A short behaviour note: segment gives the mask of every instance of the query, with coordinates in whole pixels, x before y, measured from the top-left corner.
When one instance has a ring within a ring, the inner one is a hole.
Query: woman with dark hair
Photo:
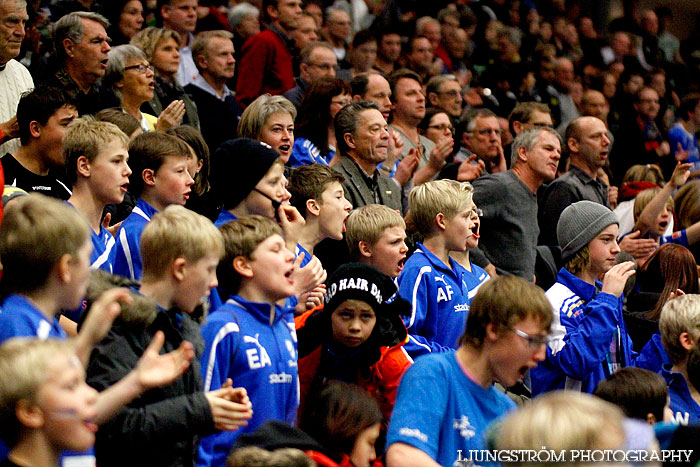
[[[339,78],[329,77],[323,77],[313,82],[306,91],[299,108],[298,118],[295,129],[296,135],[289,163],[290,167],[295,167],[315,163],[326,165],[331,165],[336,152],[336,144],[333,120],[335,116],[343,107],[351,102],[351,89],[348,83]]]
[[[371,467],[376,459],[375,443],[379,435],[382,414],[376,401],[358,386],[338,381],[330,381],[313,396],[314,403],[306,406],[305,410],[300,413],[299,428],[317,441],[327,450],[331,459],[320,453],[313,451],[307,453],[319,466],[334,467]]]
[[[142,29],[144,21],[143,13],[144,11],[144,6],[141,0],[106,0],[100,2],[96,10],[109,20],[110,26],[107,32],[112,41],[111,46],[121,45],[129,43],[130,39]]]
[[[631,293],[628,299],[628,311],[625,315],[625,320],[636,351],[641,349],[641,354],[636,362],[636,366],[658,372],[662,364],[670,362],[663,347],[659,333],[658,322],[663,306],[670,300],[681,294],[700,294],[698,270],[693,254],[682,245],[669,243],[662,246],[651,255],[638,274],[637,281],[639,291]]]

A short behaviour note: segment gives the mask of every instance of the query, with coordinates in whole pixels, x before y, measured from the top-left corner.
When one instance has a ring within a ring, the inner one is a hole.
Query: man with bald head
[[[598,179],[598,169],[604,166],[608,157],[610,141],[607,135],[607,129],[603,121],[596,117],[584,116],[573,120],[567,127],[565,133],[564,144],[569,153],[570,165],[569,171],[549,184],[540,198],[538,215],[540,230],[539,245],[557,246],[556,227],[562,211],[572,203],[583,200],[590,200],[609,207],[608,196],[608,186]]]
[[[366,73],[362,73],[354,77],[351,82],[352,94],[353,101],[369,101],[377,104],[383,117],[388,121],[391,113],[392,107],[391,97],[392,93],[390,85],[386,78],[376,71]]]

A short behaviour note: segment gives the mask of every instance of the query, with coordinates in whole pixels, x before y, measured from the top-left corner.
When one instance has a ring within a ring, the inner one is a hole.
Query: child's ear
[[[22,426],[32,429],[40,429],[44,424],[44,414],[40,407],[26,399],[20,399],[15,406],[15,415]]]
[[[655,415],[651,413],[648,413],[646,417],[646,421],[649,425],[653,425],[658,422],[657,421]]]
[[[692,338],[688,332],[682,332],[679,336],[678,338],[679,342],[683,347],[686,351],[690,351],[694,346],[695,344]]]
[[[319,216],[320,214],[320,206],[316,199],[309,199],[306,203],[306,211],[307,213],[315,216]]]
[[[179,282],[183,282],[185,275],[185,270],[187,265],[187,261],[183,258],[179,257],[172,262],[171,267],[171,271],[174,278]]]
[[[372,249],[370,245],[365,241],[360,241],[358,244],[358,248],[361,255],[366,258],[370,258],[372,254]]]
[[[58,261],[56,265],[56,269],[58,273],[60,280],[64,283],[69,283],[71,279],[70,265],[73,260],[71,255],[66,253],[61,256]]]
[[[89,177],[90,175],[90,167],[88,159],[84,156],[80,156],[77,160],[77,165],[76,169],[79,175],[83,176],[84,177]]]
[[[444,231],[446,228],[446,220],[447,220],[444,214],[442,213],[438,213],[435,217],[435,222],[437,226],[439,229]]]
[[[251,266],[249,263],[248,259],[242,256],[238,256],[233,259],[232,264],[233,268],[237,273],[243,277],[248,278],[252,278],[254,274]]]
[[[142,172],[142,178],[144,182],[145,185],[150,186],[154,186],[155,184],[155,172],[151,169],[144,169]]]

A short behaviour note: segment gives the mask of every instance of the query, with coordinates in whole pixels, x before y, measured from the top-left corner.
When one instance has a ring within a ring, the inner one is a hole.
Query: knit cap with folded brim
[[[586,200],[572,204],[563,210],[557,225],[557,236],[559,244],[562,250],[562,258],[565,262],[582,249],[603,230],[607,227],[613,224],[619,224],[617,217],[610,209],[598,203]]]
[[[232,209],[245,199],[258,183],[267,173],[272,165],[280,156],[275,150],[265,143],[247,138],[238,138],[223,143],[216,151],[212,160],[212,169],[211,176],[212,186],[219,199],[223,204],[225,209]]]

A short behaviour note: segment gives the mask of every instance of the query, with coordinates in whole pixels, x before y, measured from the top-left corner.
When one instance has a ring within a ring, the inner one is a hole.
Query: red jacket
[[[281,95],[295,86],[292,60],[292,56],[287,47],[284,40],[278,33],[271,29],[267,29],[249,38],[243,45],[240,62],[237,66],[239,71],[236,88],[236,97],[240,105],[245,107],[262,94],[269,93],[273,95]]]
[[[380,347],[381,358],[370,367],[369,375],[365,377],[358,374],[356,384],[364,388],[378,403],[387,424],[395,401],[400,378],[413,361],[403,347],[407,339],[391,347]],[[305,398],[317,374],[320,364],[323,345],[320,345],[308,354],[299,356],[298,365],[298,370],[300,386],[300,408],[304,406]],[[319,309],[317,308],[306,312],[295,319],[296,329],[298,330],[304,327],[309,316]]]

